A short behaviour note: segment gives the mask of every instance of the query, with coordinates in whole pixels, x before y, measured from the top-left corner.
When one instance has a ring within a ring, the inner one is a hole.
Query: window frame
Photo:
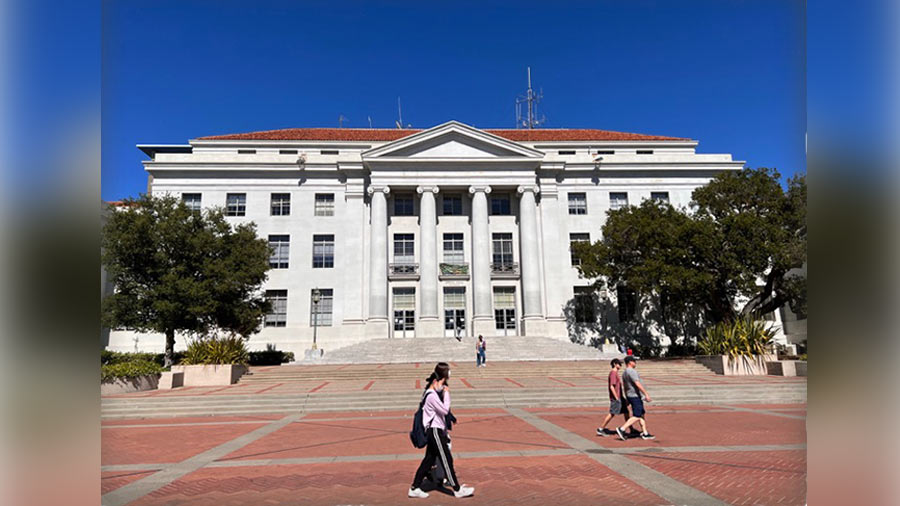
[[[225,216],[232,217],[239,217],[246,216],[246,210],[247,194],[245,193],[226,193],[226,201]],[[241,200],[235,204],[231,202],[232,197],[233,198]],[[235,209],[231,209],[233,205]]]
[[[445,216],[463,216],[463,208],[462,195],[457,193],[450,193],[442,196],[442,214]],[[448,212],[448,202],[451,206],[450,212]],[[458,211],[457,208],[457,203],[458,205]]]
[[[587,204],[587,192],[567,192],[568,215],[587,215],[588,211]],[[580,202],[577,197],[581,197]],[[576,199],[572,198],[576,197]]]
[[[650,197],[652,201],[659,202],[670,203],[670,193],[667,191],[656,191],[651,193]]]
[[[274,192],[270,194],[270,216],[290,216],[291,210],[291,193]],[[277,208],[279,212],[275,212]]]
[[[333,234],[314,234],[312,244],[312,268],[316,269],[325,268],[333,268],[335,255],[335,239]],[[329,253],[329,245],[330,247],[330,256]]]
[[[588,286],[575,286],[573,292],[573,315],[577,324],[595,324],[597,320],[596,302],[595,297],[592,287]]]
[[[415,216],[415,199],[412,194],[404,193],[398,193],[393,199],[393,216]],[[402,208],[399,203],[409,201],[408,213],[404,205]]]
[[[616,210],[621,209],[628,206],[628,192],[609,192],[610,210]],[[619,203],[613,198],[614,194],[616,196],[624,196],[624,202]]]
[[[269,234],[268,239],[269,247],[274,249],[270,255],[269,260],[269,267],[272,269],[289,269],[290,245],[290,235],[286,234]]]
[[[335,206],[335,193],[316,193],[314,196],[314,216],[324,216],[322,217],[334,216]]]
[[[502,193],[490,194],[490,216],[507,216],[512,215],[512,199],[510,193]],[[502,204],[505,203],[505,206]]]
[[[202,211],[202,193],[194,192],[185,192],[181,194],[181,200],[192,212],[199,213]],[[196,196],[196,200],[192,198]],[[196,207],[193,205],[196,204]]]
[[[616,297],[618,317],[620,322],[628,322],[636,320],[638,305],[639,303],[637,294],[634,290],[622,285],[616,286]]]
[[[510,265],[515,263],[513,236],[512,232],[494,232],[491,236],[491,244],[492,264]],[[500,252],[497,251],[497,245],[500,244]],[[508,244],[508,252],[505,250]],[[508,254],[508,262],[506,259]]]
[[[444,263],[456,265],[460,265],[465,263],[465,235],[461,232],[451,232],[442,234],[442,259]],[[448,258],[448,252],[452,253]],[[452,247],[448,249],[448,244]],[[456,259],[458,255],[459,260]]]
[[[264,327],[287,327],[287,321],[288,295],[288,290],[284,289],[266,290],[264,297],[271,305],[271,311],[264,316]],[[278,301],[283,301],[283,312],[278,312],[279,306]]]
[[[392,239],[393,263],[407,265],[415,264],[415,233],[394,233]],[[398,256],[398,245],[400,245],[402,254]]]

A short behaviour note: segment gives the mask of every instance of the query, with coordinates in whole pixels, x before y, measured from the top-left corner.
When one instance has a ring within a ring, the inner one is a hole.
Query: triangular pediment
[[[418,160],[475,159],[484,160],[539,159],[543,157],[542,153],[531,148],[455,121],[452,121],[381,146],[363,153],[364,160],[392,159],[403,158]]]

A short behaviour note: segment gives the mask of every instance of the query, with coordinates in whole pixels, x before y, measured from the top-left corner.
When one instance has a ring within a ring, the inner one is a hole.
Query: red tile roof
[[[287,129],[272,130],[235,134],[200,137],[199,140],[299,140],[322,141],[392,141],[423,131],[419,129],[366,129],[344,128],[291,128]],[[630,133],[591,129],[484,129],[489,133],[514,141],[621,141],[690,140],[686,138]]]

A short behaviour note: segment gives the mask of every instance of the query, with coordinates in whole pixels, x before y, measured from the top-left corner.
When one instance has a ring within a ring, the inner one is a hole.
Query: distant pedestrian
[[[634,423],[638,422],[641,427],[641,437],[644,439],[653,439],[656,437],[648,432],[645,417],[645,411],[643,401],[652,402],[651,397],[642,384],[640,377],[636,369],[636,359],[632,356],[626,356],[624,361],[626,369],[623,374],[624,393],[627,400],[631,407],[632,415],[623,426],[616,428],[617,436],[622,440],[626,440],[625,430],[629,428]]]
[[[439,457],[446,473],[446,479],[457,498],[466,497],[474,495],[474,488],[459,484],[456,475],[447,432],[448,425],[446,418],[450,411],[451,400],[450,395],[450,388],[446,385],[450,375],[450,368],[448,364],[440,361],[426,381],[426,396],[422,409],[423,423],[427,438],[426,453],[416,472],[413,483],[408,492],[408,498],[425,498],[429,495],[421,489],[422,483]],[[443,398],[438,394],[443,392]]]
[[[479,335],[476,344],[476,363],[477,367],[484,367],[486,360],[486,342],[481,334]]]
[[[606,429],[607,424],[616,416],[622,414],[626,420],[630,419],[628,406],[623,394],[622,382],[619,373],[622,363],[621,359],[615,358],[610,362],[611,370],[608,376],[608,391],[610,402],[610,408],[601,425],[596,431],[598,436],[604,436],[615,433]]]

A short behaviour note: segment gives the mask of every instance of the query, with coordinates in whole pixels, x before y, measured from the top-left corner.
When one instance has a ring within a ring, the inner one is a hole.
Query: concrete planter
[[[780,361],[774,361],[766,362],[767,372],[769,375],[784,376],[806,376],[806,361],[786,360],[782,360]]]
[[[160,374],[150,374],[132,378],[119,378],[101,383],[101,396],[114,395],[156,389],[158,385]]]
[[[174,373],[183,373],[183,386],[209,386],[230,385],[236,383],[240,377],[248,371],[247,366],[241,365],[227,364],[229,365],[173,365],[170,370]]]
[[[777,357],[773,355],[747,356],[738,357],[736,360],[732,360],[730,356],[724,355],[702,355],[695,357],[696,362],[700,363],[717,374],[726,375],[764,375],[768,374],[766,363],[776,361]]]

